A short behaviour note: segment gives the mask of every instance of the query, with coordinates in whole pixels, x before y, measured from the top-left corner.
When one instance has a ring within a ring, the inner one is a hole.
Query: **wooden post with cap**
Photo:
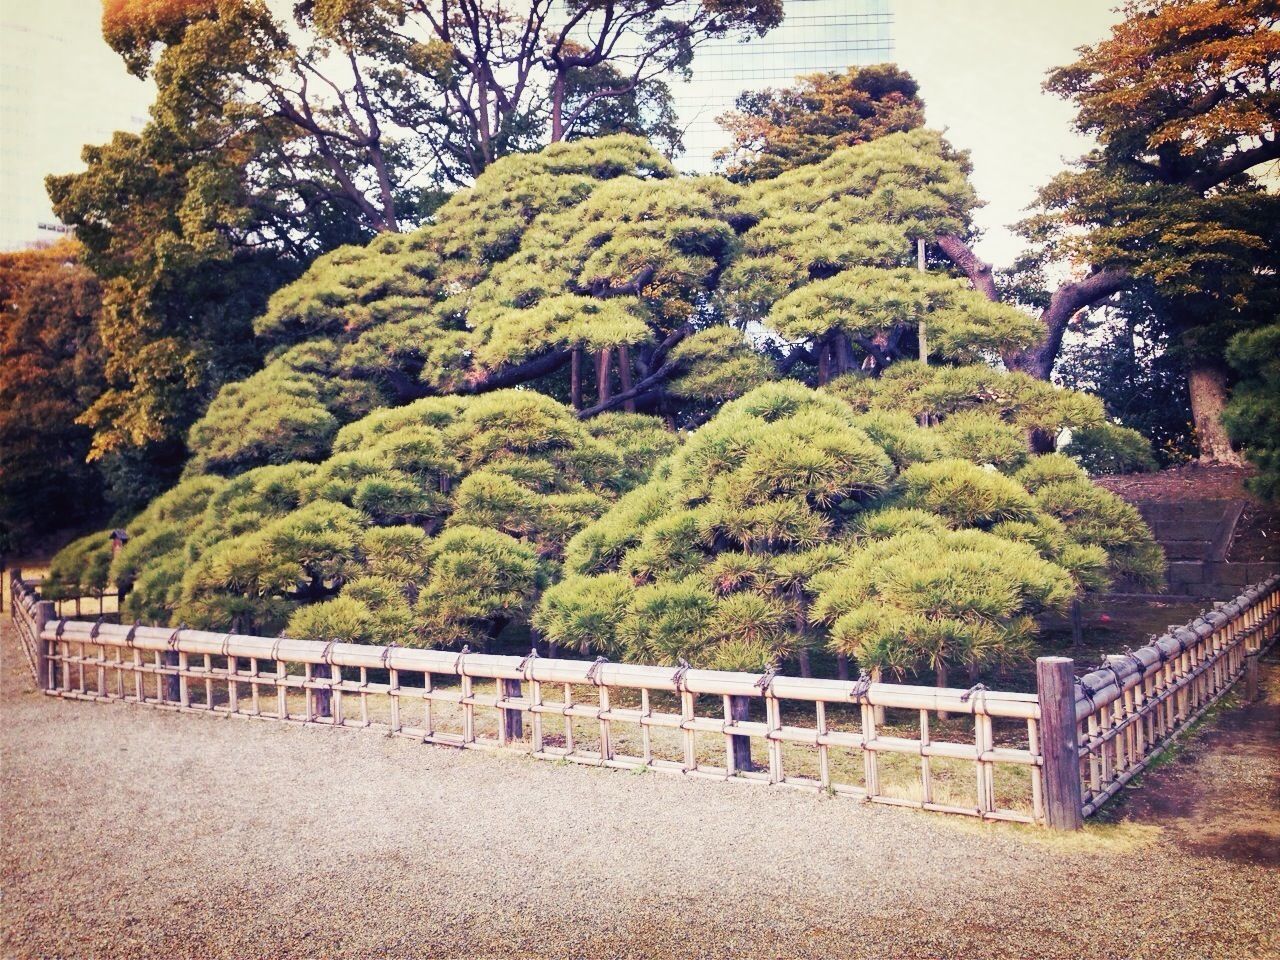
[[[1041,770],[1046,827],[1062,830],[1078,830],[1083,827],[1082,794],[1073,659],[1064,657],[1041,657],[1036,660],[1037,691],[1040,708],[1039,735],[1042,763]]]
[[[37,683],[40,690],[51,690],[56,686],[53,682],[54,672],[50,654],[54,643],[42,640],[42,633],[48,623],[56,618],[55,604],[48,600],[37,603],[34,612],[34,623],[37,670]]]

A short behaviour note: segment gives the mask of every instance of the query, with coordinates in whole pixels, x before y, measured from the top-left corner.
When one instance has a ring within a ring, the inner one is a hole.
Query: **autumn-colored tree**
[[[97,279],[80,263],[81,249],[74,241],[62,241],[50,246],[0,255],[0,554],[19,549],[38,533],[86,521],[102,510],[102,478],[96,468],[85,463],[90,441],[89,431],[75,420],[103,389],[101,352],[96,329],[102,296]]]
[[[1028,225],[1033,238],[1047,244],[1045,255],[1074,264],[1080,276],[1043,298],[1041,318],[1046,334],[1037,347],[1005,356],[1010,367],[1048,377],[1068,323],[1077,310],[1099,302],[1140,277],[1151,278],[1162,291],[1169,322],[1186,341],[1193,410],[1205,460],[1235,460],[1219,421],[1227,384],[1220,353],[1227,337],[1210,329],[1230,320],[1241,300],[1254,297],[1249,285],[1259,277],[1251,265],[1273,248],[1274,200],[1258,189],[1257,173],[1280,156],[1280,135],[1275,127],[1280,113],[1280,14],[1269,0],[1132,0],[1107,39],[1080,49],[1080,60],[1052,72],[1045,87],[1075,103],[1077,129],[1097,137],[1100,146],[1074,170],[1060,176],[1042,193],[1043,214]],[[991,272],[958,237],[939,237],[939,247],[991,298],[999,296]],[[1207,285],[1198,282],[1206,264],[1215,272]],[[1246,260],[1241,270],[1230,269],[1233,258]]]
[[[845,72],[818,73],[799,78],[793,87],[744,92],[735,100],[735,108],[717,119],[733,139],[731,145],[717,152],[715,159],[730,181],[745,182],[769,178],[794,167],[817,163],[838,148],[855,145],[892,133],[916,129],[924,124],[924,105],[918,95],[918,86],[911,76],[891,63],[850,68]]]

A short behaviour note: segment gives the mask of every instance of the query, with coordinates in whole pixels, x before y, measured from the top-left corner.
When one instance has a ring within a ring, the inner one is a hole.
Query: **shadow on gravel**
[[[1280,661],[1274,653],[1261,663],[1260,699],[1252,704],[1242,704],[1242,685],[1226,700],[1226,707],[1212,713],[1199,729],[1190,733],[1123,794],[1125,798],[1107,814],[1109,819],[1160,825],[1167,840],[1189,854],[1266,867],[1280,867]]]

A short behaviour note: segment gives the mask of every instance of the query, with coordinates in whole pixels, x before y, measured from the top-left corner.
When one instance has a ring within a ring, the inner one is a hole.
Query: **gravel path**
[[[633,774],[420,745],[381,736],[55,700],[35,694],[5,615],[2,670],[3,905],[0,952],[4,957],[992,957],[1276,957],[1280,870],[1248,858],[1198,855],[1173,832],[1122,822],[1095,825],[1072,838],[787,791]],[[1245,790],[1273,792],[1280,770],[1276,754],[1253,752]]]

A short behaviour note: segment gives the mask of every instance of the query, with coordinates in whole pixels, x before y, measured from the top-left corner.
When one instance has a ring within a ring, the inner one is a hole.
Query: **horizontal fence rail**
[[[14,575],[12,615],[40,691],[62,698],[136,703],[164,709],[326,726],[368,728],[433,744],[467,748],[520,750],[540,759],[822,790],[867,801],[1000,820],[1076,828],[1247,670],[1247,660],[1275,639],[1276,577],[1200,619],[1075,681],[1070,659],[1041,658],[1039,694],[821,679],[565,659],[296,640],[64,619],[25,581]]]

